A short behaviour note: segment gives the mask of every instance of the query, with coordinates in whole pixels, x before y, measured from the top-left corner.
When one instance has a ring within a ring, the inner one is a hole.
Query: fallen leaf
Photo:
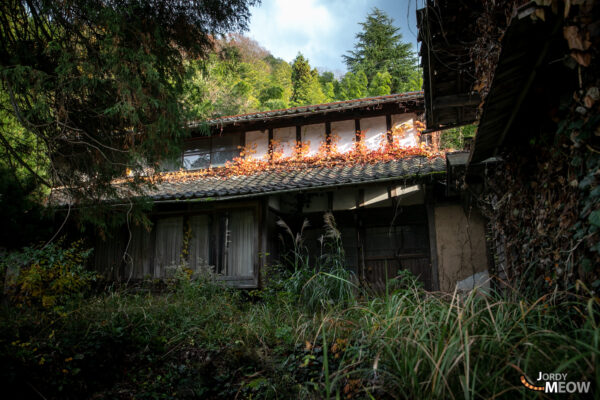
[[[592,108],[595,102],[596,101],[589,96],[585,96],[584,101],[584,105],[588,108]]]
[[[576,51],[572,51],[574,52],[571,52],[571,57],[577,61],[581,66],[587,67],[590,65],[591,61],[591,55],[588,53],[584,53]]]
[[[535,16],[543,21],[545,21],[545,10],[541,8],[539,8],[535,10]]]
[[[570,49],[584,51],[588,49],[591,45],[590,41],[585,39],[580,35],[579,30],[577,26],[569,26],[563,28],[563,36],[567,41]]]

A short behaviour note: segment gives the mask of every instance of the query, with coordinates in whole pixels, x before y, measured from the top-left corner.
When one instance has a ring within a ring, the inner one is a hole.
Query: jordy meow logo
[[[547,393],[565,393],[569,394],[578,393],[589,393],[591,382],[587,381],[567,381],[567,373],[548,373],[540,372],[535,383],[531,383],[524,375],[521,375],[520,381],[527,389]]]

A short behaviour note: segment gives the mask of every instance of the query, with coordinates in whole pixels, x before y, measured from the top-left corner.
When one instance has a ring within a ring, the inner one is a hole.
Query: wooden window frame
[[[216,274],[221,272],[224,266],[222,264],[223,254],[217,254],[216,252],[222,250],[214,247],[220,247],[221,238],[217,241],[212,239],[224,233],[217,230],[215,231],[214,225],[221,222],[214,220],[224,214],[239,210],[248,210],[252,211],[254,224],[254,242],[252,246],[254,250],[253,259],[253,275],[251,281],[248,276],[219,275],[218,279],[224,281],[239,281],[243,284],[233,284],[232,287],[249,288],[255,288],[259,286],[259,282],[260,270],[262,266],[262,260],[260,256],[264,244],[262,237],[263,224],[261,223],[264,213],[260,203],[254,202],[242,202],[234,204],[229,203],[221,204],[215,204],[210,207],[199,209],[194,209],[160,212],[155,213],[152,218],[154,222],[158,219],[173,216],[182,216],[184,220],[183,226],[185,231],[187,218],[197,215],[208,215],[209,219],[209,233],[212,243],[209,248],[208,262],[212,265],[215,259],[219,261],[222,265],[214,264]],[[152,260],[152,268],[154,268],[154,260]],[[155,233],[153,228],[152,234],[154,237]]]
[[[214,153],[221,153],[224,151],[215,151],[214,148],[213,139],[217,136],[208,136],[206,137],[198,137],[188,140],[184,144],[184,148],[181,155],[181,164],[183,168],[189,171],[197,170],[206,169],[206,168],[185,168],[185,157],[188,156],[200,155],[209,154],[209,165],[207,168],[213,168],[220,167],[223,165],[214,166]],[[186,147],[192,147],[194,143],[200,143],[204,141],[208,141],[209,145],[209,152],[188,150],[187,151]],[[231,136],[238,135],[239,141],[237,145],[237,157],[240,153],[239,148],[245,146],[245,132],[240,132],[236,133],[229,133],[225,135]]]

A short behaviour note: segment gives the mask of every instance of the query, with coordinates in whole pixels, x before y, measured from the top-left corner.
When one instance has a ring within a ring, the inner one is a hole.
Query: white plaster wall
[[[395,194],[398,203],[397,204],[401,206],[405,206],[419,204],[424,204],[424,192],[423,188],[419,185],[413,185],[411,186],[398,186],[393,189],[392,193]]]
[[[364,206],[368,208],[373,207],[387,207],[392,205],[392,201],[389,197],[388,191],[386,186],[374,186],[366,187],[364,191]]]
[[[377,150],[380,146],[381,143],[385,143],[387,139],[386,116],[380,116],[378,117],[364,118],[360,120],[360,129],[365,135],[364,139],[366,147],[371,150]]]
[[[476,273],[485,271],[487,267],[487,259],[485,241],[485,220],[479,213],[474,210],[467,216],[461,205],[451,205],[436,205],[434,211],[438,265],[439,282],[441,291],[452,292],[458,282]]]
[[[293,156],[296,143],[296,126],[290,126],[292,127],[277,128],[273,130],[273,139],[279,142],[284,157],[289,157]]]
[[[316,155],[322,142],[325,140],[325,123],[319,124],[308,125],[302,126],[301,131],[302,141],[305,142],[310,141],[309,152],[306,156],[312,156]]]
[[[350,189],[341,189],[333,192],[333,210],[350,210],[356,208],[357,193],[357,189],[354,188]]]
[[[304,204],[302,211],[306,213],[309,212],[322,212],[327,211],[328,207],[328,197],[326,193],[317,193],[313,194],[310,194],[308,198],[309,199],[308,204]]]
[[[245,146],[248,148],[254,144],[256,144],[256,153],[251,156],[255,159],[266,159],[268,152],[268,130],[262,131],[250,131],[246,132],[245,137]],[[247,154],[246,158],[250,157]]]
[[[331,134],[339,137],[337,144],[337,149],[339,153],[345,153],[350,151],[354,149],[355,144],[354,140],[356,135],[355,126],[355,120],[345,120],[343,121],[337,121],[331,123]]]
[[[399,142],[400,146],[405,147],[410,147],[417,146],[419,141],[418,140],[417,132],[415,128],[413,123],[417,116],[413,113],[408,113],[404,114],[393,114],[391,117],[392,131],[399,128],[403,125],[405,125],[405,135],[403,139],[402,137]],[[408,126],[411,129],[406,129]]]

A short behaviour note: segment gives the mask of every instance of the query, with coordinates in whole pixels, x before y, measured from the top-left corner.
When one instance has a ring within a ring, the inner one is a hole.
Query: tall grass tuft
[[[557,294],[540,298],[535,301],[511,301],[499,295],[483,296],[473,292],[464,299],[457,295],[443,296],[428,294],[417,289],[397,292],[389,296],[362,302],[343,311],[343,317],[348,325],[357,327],[347,332],[353,350],[346,355],[349,361],[336,372],[331,372],[334,381],[350,374],[362,380],[364,392],[392,398],[464,399],[481,398],[506,398],[518,395],[525,397],[530,395],[520,382],[520,375],[526,375],[533,383],[539,372],[567,372],[570,380],[589,381],[598,390],[598,363],[600,352],[598,345],[600,316],[594,299],[584,303],[569,296]],[[579,318],[573,318],[573,314],[580,312]]]

